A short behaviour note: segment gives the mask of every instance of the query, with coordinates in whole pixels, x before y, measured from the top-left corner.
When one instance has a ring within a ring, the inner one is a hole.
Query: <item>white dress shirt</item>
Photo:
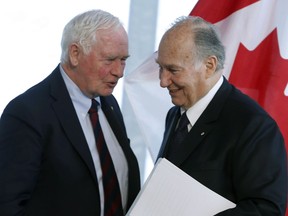
[[[68,76],[60,65],[61,76],[62,75],[75,109],[84,134],[88,144],[94,164],[98,181],[101,205],[101,215],[104,216],[104,195],[102,179],[102,174],[100,160],[96,146],[95,137],[88,112],[90,108],[92,103],[91,99],[84,95],[78,87]],[[113,161],[119,184],[122,198],[122,203],[124,212],[126,208],[128,188],[128,165],[124,154],[121,147],[118,142],[101,108],[100,97],[94,98],[99,102],[100,106],[98,109],[98,113],[101,126],[106,143]]]

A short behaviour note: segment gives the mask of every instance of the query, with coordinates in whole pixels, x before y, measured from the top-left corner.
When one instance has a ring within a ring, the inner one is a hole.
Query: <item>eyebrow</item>
[[[127,59],[131,56],[129,55],[125,55],[127,56],[123,56],[123,58]]]
[[[160,64],[158,60],[156,59],[155,58],[155,62],[162,67],[167,68],[182,68],[174,64],[169,64],[165,65],[164,63],[164,65]]]
[[[120,56],[114,56],[110,55],[112,56],[109,55],[105,57],[102,58],[105,59],[127,59],[131,56],[130,55]]]

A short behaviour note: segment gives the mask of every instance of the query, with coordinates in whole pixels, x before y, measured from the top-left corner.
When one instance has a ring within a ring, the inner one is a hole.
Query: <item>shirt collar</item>
[[[191,107],[187,110],[187,116],[190,122],[191,126],[193,126],[197,120],[206,108],[211,101],[223,82],[223,76],[221,76],[219,80],[217,82],[207,94],[202,98],[198,101]],[[184,112],[185,111],[182,107],[180,112]]]
[[[77,112],[83,113],[87,113],[91,106],[91,99],[84,94],[83,93],[79,88],[70,78],[65,72],[61,65],[60,66],[60,71],[65,83],[70,96],[74,106]],[[96,99],[100,104],[100,98],[98,97]]]

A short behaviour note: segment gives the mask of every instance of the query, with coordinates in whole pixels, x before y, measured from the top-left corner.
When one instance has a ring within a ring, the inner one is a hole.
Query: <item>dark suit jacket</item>
[[[287,202],[287,168],[286,153],[283,139],[275,122],[266,113],[260,106],[232,86],[225,80],[213,99],[197,121],[179,148],[177,152],[173,152],[169,160],[174,164],[191,176],[209,188],[237,204],[236,208],[219,213],[219,215],[250,215],[284,215]],[[169,143],[171,132],[175,127],[176,118],[179,108],[175,106],[169,110],[166,120],[166,127],[163,142],[158,157],[165,157]]]
[[[96,216],[100,214],[100,208],[98,184],[93,162],[86,140],[58,66],[47,78],[10,102],[4,111],[0,123],[0,216],[18,215],[41,216]],[[130,147],[130,142],[127,136],[121,112],[114,97],[110,96],[101,98],[102,108],[122,148],[128,162],[129,176],[128,207],[131,205],[140,188],[140,178],[137,160]]]

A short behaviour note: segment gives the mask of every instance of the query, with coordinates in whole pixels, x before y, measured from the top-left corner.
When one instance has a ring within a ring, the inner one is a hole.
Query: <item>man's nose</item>
[[[168,87],[171,83],[171,74],[166,70],[164,69],[159,73],[160,85],[163,89],[164,88]]]
[[[119,78],[123,77],[125,67],[125,63],[122,63],[124,62],[120,59],[118,59],[113,62],[112,74],[118,77]]]

